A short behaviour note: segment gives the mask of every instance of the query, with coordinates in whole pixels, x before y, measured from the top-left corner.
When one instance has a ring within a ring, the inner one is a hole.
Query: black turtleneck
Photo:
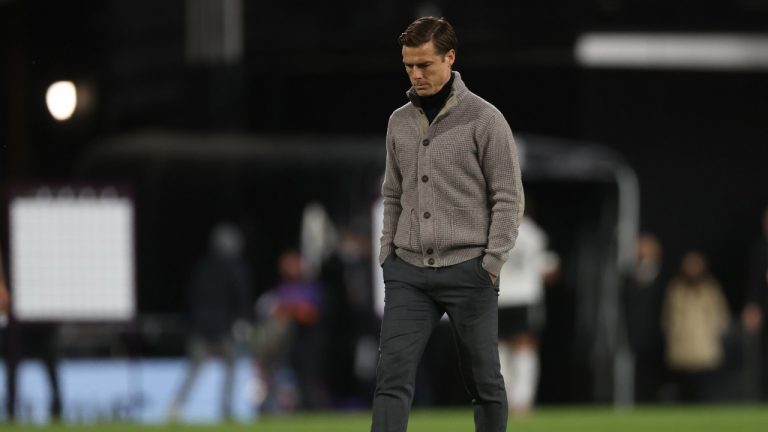
[[[423,110],[428,119],[430,125],[445,104],[451,92],[454,76],[451,71],[451,77],[447,83],[436,93],[434,95],[419,97],[420,102]]]

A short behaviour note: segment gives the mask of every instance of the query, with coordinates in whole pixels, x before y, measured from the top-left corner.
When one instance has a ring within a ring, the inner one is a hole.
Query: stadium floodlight
[[[59,121],[66,121],[72,116],[77,106],[77,90],[75,84],[70,81],[58,81],[50,85],[46,93],[46,103],[49,111],[53,118]]]
[[[679,69],[737,71],[768,70],[768,34],[688,33],[585,33],[577,39],[575,47],[576,60],[582,67],[599,68]]]

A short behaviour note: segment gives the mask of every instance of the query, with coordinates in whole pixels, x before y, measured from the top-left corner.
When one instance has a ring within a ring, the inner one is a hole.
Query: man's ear
[[[456,55],[456,53],[454,49],[451,49],[446,53],[445,57],[449,64],[450,65],[452,66],[455,61]]]

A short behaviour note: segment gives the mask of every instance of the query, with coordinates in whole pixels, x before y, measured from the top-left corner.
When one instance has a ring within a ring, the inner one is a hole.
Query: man
[[[701,252],[693,250],[686,253],[682,259],[679,274],[669,282],[662,305],[661,326],[666,338],[665,355],[666,365],[672,373],[682,399],[688,401],[713,401],[721,391],[713,381],[713,375],[722,365],[725,353],[723,339],[730,321],[729,307],[719,283],[709,271],[705,256]]]
[[[0,316],[4,320],[0,325],[0,357],[5,354],[5,362],[7,396],[5,402],[7,417],[12,421],[16,418],[17,410],[17,370],[23,355],[39,357],[43,363],[50,387],[50,400],[49,413],[51,421],[61,419],[62,411],[62,402],[57,364],[58,360],[55,347],[56,325],[49,323],[29,323],[9,322],[10,308],[10,299],[4,272],[2,252],[0,250]]]
[[[505,431],[507,419],[507,401],[500,369],[497,341],[498,274],[516,238],[523,207],[523,193],[515,145],[511,131],[502,114],[493,106],[468,90],[458,72],[451,70],[456,58],[456,37],[451,25],[444,19],[429,17],[416,20],[399,37],[404,65],[412,86],[407,93],[410,102],[395,111],[389,120],[386,142],[387,148],[386,172],[383,184],[384,212],[380,256],[385,284],[385,307],[380,336],[380,353],[373,407],[372,431],[405,431],[414,391],[415,370],[429,337],[442,315],[446,312],[450,319],[465,385],[472,398],[476,431]]]
[[[3,269],[2,255],[0,252],[0,317],[5,316],[8,312],[10,303],[9,296],[5,281],[5,277]]]
[[[323,290],[320,284],[307,275],[305,262],[299,251],[290,249],[281,254],[278,261],[279,281],[275,286],[260,296],[256,304],[258,324],[254,336],[254,351],[256,358],[256,370],[265,391],[258,407],[262,413],[274,413],[294,410],[298,408],[315,409],[326,406],[327,396],[324,384],[321,379],[323,366],[322,356],[324,339],[323,328]],[[295,377],[298,388],[293,385],[293,380],[286,380],[282,370],[289,370]]]
[[[4,267],[2,253],[0,250],[0,358],[5,359],[4,355],[5,353],[6,328],[10,306],[10,299],[5,280]],[[9,374],[6,378],[9,383],[15,383],[15,379],[8,379],[12,378]],[[10,398],[8,397],[6,409],[11,406]],[[12,414],[8,416],[12,418]]]
[[[748,334],[762,339],[760,346],[758,360],[761,364],[759,372],[761,377],[760,390],[762,398],[768,398],[768,332],[764,328],[765,315],[768,310],[768,205],[763,212],[762,227],[762,234],[755,243],[750,256],[749,279],[747,298],[747,303],[742,312],[742,323]]]
[[[662,355],[664,338],[659,324],[663,298],[667,281],[663,266],[663,250],[659,239],[651,233],[644,232],[639,234],[636,245],[634,270],[624,281],[621,293],[623,315],[626,325],[628,343],[634,358],[634,397],[636,402],[643,403],[658,402],[660,382],[664,368]]]
[[[189,363],[184,379],[167,413],[167,419],[174,422],[178,420],[200,370],[207,358],[213,354],[217,355],[223,360],[225,372],[220,398],[222,419],[232,420],[232,394],[235,383],[236,339],[248,326],[250,299],[251,277],[249,269],[242,255],[244,243],[242,234],[238,228],[230,223],[219,223],[212,229],[207,253],[198,261],[189,281],[188,289],[190,334],[187,343]]]

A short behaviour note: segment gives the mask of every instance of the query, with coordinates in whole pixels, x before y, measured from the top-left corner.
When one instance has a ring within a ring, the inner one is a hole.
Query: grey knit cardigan
[[[381,265],[394,250],[402,260],[419,267],[440,267],[452,265],[481,256],[483,267],[497,276],[515,242],[524,207],[524,196],[516,147],[510,127],[499,110],[467,89],[458,72],[454,71],[453,87],[444,107],[430,124],[420,105],[418,96],[412,87],[407,93],[410,102],[393,112],[389,120],[386,138],[387,154],[385,175],[382,190],[384,201],[384,216],[379,260]]]

